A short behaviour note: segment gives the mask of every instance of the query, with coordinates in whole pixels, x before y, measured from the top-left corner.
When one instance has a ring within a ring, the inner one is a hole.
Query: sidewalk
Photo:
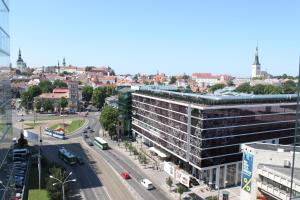
[[[176,187],[175,184],[176,184],[175,180],[173,180],[173,184],[171,188],[171,193],[169,187],[166,183],[166,179],[170,176],[165,172],[163,170],[163,161],[159,164],[158,169],[156,169],[155,162],[151,160],[147,156],[148,162],[146,165],[140,164],[137,158],[136,159],[132,152],[131,157],[128,149],[127,152],[124,146],[124,143],[120,143],[119,147],[117,142],[113,141],[108,137],[104,137],[107,142],[108,142],[110,147],[115,150],[120,154],[127,157],[128,158],[147,175],[153,183],[157,189],[161,190],[169,199],[177,199],[179,198],[179,194],[175,192]],[[140,152],[141,144],[136,142],[132,142],[133,147],[134,145]],[[144,151],[148,151],[148,147],[145,147],[145,145],[143,145],[143,149]],[[182,197],[184,196],[183,194]]]

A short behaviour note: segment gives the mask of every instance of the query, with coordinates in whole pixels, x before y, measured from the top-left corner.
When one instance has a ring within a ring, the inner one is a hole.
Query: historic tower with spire
[[[16,65],[17,63],[17,67],[21,72],[25,72],[27,69],[26,63],[23,61],[21,54],[21,50],[19,49],[18,59],[17,60]]]
[[[261,75],[261,66],[259,60],[258,51],[258,47],[256,47],[255,59],[253,64],[252,65],[252,75],[251,77],[253,78],[262,76]]]

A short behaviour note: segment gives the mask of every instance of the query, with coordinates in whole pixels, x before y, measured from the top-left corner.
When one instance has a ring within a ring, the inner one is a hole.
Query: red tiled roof
[[[37,97],[40,97],[38,98],[51,99],[60,99],[62,97],[69,98],[69,97],[68,93],[43,93]]]
[[[113,84],[95,84],[96,87],[102,87],[109,86],[113,86]]]
[[[114,80],[117,78],[114,76],[106,76],[102,77],[98,77],[98,80]]]
[[[55,88],[53,91],[53,93],[68,93],[69,91],[69,89],[65,88]]]
[[[192,77],[199,78],[214,79],[220,79],[222,77],[225,79],[227,79],[231,77],[230,75],[223,74],[219,75],[215,75],[210,73],[194,73],[193,72]]]

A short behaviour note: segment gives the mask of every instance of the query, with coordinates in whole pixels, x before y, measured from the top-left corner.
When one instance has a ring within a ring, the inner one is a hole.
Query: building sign
[[[169,175],[182,184],[188,187],[190,186],[190,175],[186,172],[180,169],[173,164],[174,163],[168,162],[164,162],[164,171],[168,173]]]
[[[181,183],[182,184],[186,186],[187,187],[191,186],[190,185],[189,182],[190,184],[190,175],[185,172],[185,171],[179,169],[175,171],[176,175],[175,179]]]
[[[243,164],[242,179],[242,183],[241,185],[242,189],[250,193],[251,191],[252,172],[253,164],[253,155],[247,152],[244,152],[243,157]]]
[[[168,173],[170,176],[174,178],[175,176],[175,166],[171,164],[173,163],[168,162],[164,162],[164,171]]]

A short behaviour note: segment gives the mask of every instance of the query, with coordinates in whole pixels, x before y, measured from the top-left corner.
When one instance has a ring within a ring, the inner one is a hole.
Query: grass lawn
[[[34,123],[32,122],[27,122],[29,123],[24,123],[24,125],[29,126],[35,128],[37,126],[39,126],[43,123],[38,123],[36,122],[34,127]]]
[[[85,121],[85,119],[74,119],[70,124],[66,124],[65,127],[65,134],[67,134],[67,135],[75,131],[84,125]],[[52,126],[49,128],[52,129],[63,128],[63,124],[56,124]]]
[[[33,190],[29,190],[28,199],[29,200],[49,200],[48,193],[48,191],[44,189],[38,190],[40,189],[31,189]]]

